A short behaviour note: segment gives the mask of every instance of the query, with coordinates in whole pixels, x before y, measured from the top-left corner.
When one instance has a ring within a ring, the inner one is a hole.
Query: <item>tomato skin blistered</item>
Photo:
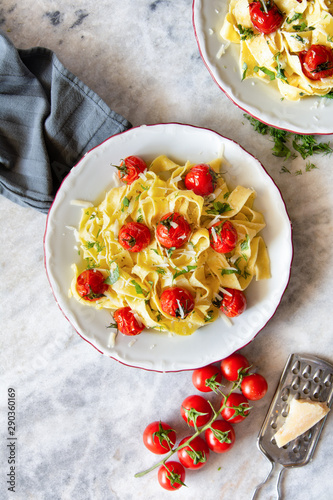
[[[243,292],[239,290],[229,288],[225,288],[227,293],[223,293],[223,297],[220,308],[225,315],[229,317],[235,317],[241,314],[246,310],[247,304],[246,298]]]
[[[217,185],[216,174],[210,166],[206,164],[197,164],[186,174],[185,179],[185,185],[188,190],[192,190],[196,195],[206,196],[214,192]]]
[[[194,299],[190,292],[184,288],[178,287],[171,287],[164,290],[160,298],[160,302],[162,311],[171,316],[181,319],[185,319],[188,315],[194,308]]]
[[[128,185],[132,184],[139,177],[140,173],[143,173],[147,168],[147,166],[143,159],[137,156],[129,156],[122,160],[119,166],[117,166],[119,179]]]
[[[219,221],[209,228],[210,245],[216,252],[225,254],[231,252],[235,247],[237,243],[238,237],[237,231],[233,225],[230,221]],[[214,238],[213,231],[216,233]]]
[[[125,335],[132,336],[138,335],[143,331],[144,327],[143,323],[138,321],[130,307],[124,307],[115,311],[113,317],[117,325],[118,330]]]
[[[156,229],[156,237],[161,245],[168,249],[173,248],[179,248],[185,244],[188,240],[191,233],[191,228],[185,217],[177,212],[169,212],[162,217],[158,223]]]
[[[303,72],[309,79],[314,80],[319,80],[323,78],[327,78],[333,76],[333,53],[332,49],[326,46],[317,44],[318,45],[313,45],[306,51],[302,51],[299,55],[302,67]]]
[[[278,30],[282,24],[284,19],[283,15],[276,5],[270,0],[266,4],[267,12],[264,11],[261,1],[255,1],[250,3],[249,8],[250,15],[253,26],[260,32],[264,34],[270,34]]]
[[[141,223],[137,222],[130,222],[121,227],[119,232],[118,239],[119,242],[123,248],[133,253],[136,253],[141,251],[149,245],[151,238],[150,230],[147,226]]]
[[[105,279],[101,272],[95,269],[87,269],[80,274],[77,278],[76,287],[77,293],[84,299],[91,302],[99,300],[100,298],[104,296],[104,292],[108,289],[108,284],[104,283]]]

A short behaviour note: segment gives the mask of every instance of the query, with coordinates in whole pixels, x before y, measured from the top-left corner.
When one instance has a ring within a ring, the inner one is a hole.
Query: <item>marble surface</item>
[[[333,273],[332,189],[333,181],[332,156],[318,156],[312,159],[318,168],[305,173],[305,161],[300,158],[286,163],[291,173],[280,173],[284,161],[271,155],[272,142],[269,137],[257,134],[243,115],[223,94],[211,78],[200,57],[192,27],[191,0],[172,2],[168,0],[102,0],[96,3],[89,0],[28,0],[21,2],[2,0],[0,4],[0,26],[18,47],[45,46],[55,51],[63,64],[101,96],[109,106],[136,125],[172,121],[208,127],[236,141],[261,161],[282,192],[292,222],[295,251],[290,284],[274,317],[252,343],[241,350],[268,380],[269,390],[265,398],[255,404],[251,416],[236,428],[236,445],[227,455],[213,455],[206,467],[200,471],[187,472],[186,486],[173,495],[180,499],[200,498],[250,500],[254,488],[269,472],[269,463],[256,448],[256,438],[287,357],[294,352],[312,353],[333,362],[331,318]],[[177,429],[179,439],[188,432],[179,414],[179,407],[185,396],[196,392],[191,385],[191,372],[155,373],[125,366],[100,354],[80,338],[65,319],[53,298],[43,265],[43,238],[46,216],[0,197],[0,218],[2,231],[0,297],[1,316],[0,351],[0,438],[0,499],[35,500],[107,500],[166,499],[171,494],[159,488],[155,471],[140,479],[133,478],[135,473],[158,461],[142,444],[142,431],[153,420],[166,420]],[[286,470],[282,480],[283,498],[297,500],[330,499],[333,484],[331,471],[333,419],[329,416],[311,463],[304,467]],[[16,389],[16,493],[8,491],[7,391],[10,386]],[[301,168],[303,175],[294,175]]]

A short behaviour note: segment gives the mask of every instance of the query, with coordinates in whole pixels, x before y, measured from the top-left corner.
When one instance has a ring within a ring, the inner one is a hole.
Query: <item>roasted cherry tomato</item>
[[[194,308],[194,299],[190,292],[183,288],[177,287],[171,287],[164,290],[160,298],[160,302],[162,311],[169,315],[180,319],[184,319]]]
[[[221,415],[223,419],[233,424],[238,423],[242,421],[248,416],[249,412],[249,406],[247,398],[243,394],[237,393],[232,393],[227,399],[226,403],[226,407],[222,410]],[[221,407],[223,403],[222,400]]]
[[[144,324],[137,318],[133,312],[130,307],[124,307],[115,311],[113,317],[117,325],[118,330],[125,335],[132,336],[138,335],[142,332],[144,328]]]
[[[250,365],[248,361],[242,354],[238,353],[234,353],[221,361],[221,370],[222,374],[227,380],[232,381],[237,381],[240,375],[246,374]]]
[[[118,175],[121,180],[125,183],[129,185],[133,183],[139,176],[140,173],[144,172],[147,168],[146,163],[140,157],[136,156],[129,156],[122,160],[119,166],[115,166],[118,170]]]
[[[172,248],[180,248],[183,244],[187,242],[191,233],[191,228],[186,219],[180,214],[176,212],[171,212],[164,215],[158,223],[156,229],[156,236],[161,245],[169,249]]]
[[[230,221],[219,221],[209,228],[210,246],[216,251],[223,254],[231,252],[235,247],[237,243],[238,236],[237,231],[233,225]]]
[[[165,489],[171,491],[176,490],[185,485],[184,483],[185,479],[185,470],[182,464],[178,462],[174,461],[168,461],[158,469],[158,480],[160,485]]]
[[[208,445],[211,450],[216,453],[223,453],[229,450],[233,447],[235,440],[235,432],[232,426],[229,422],[222,420],[217,420],[212,423],[211,427],[205,431],[205,438]]]
[[[250,400],[259,400],[263,398],[267,392],[268,386],[266,379],[262,375],[258,374],[251,374],[244,377],[241,383],[241,390],[245,397]]]
[[[118,239],[119,242],[123,248],[131,252],[139,252],[148,246],[150,242],[151,236],[149,228],[145,225],[141,223],[135,222],[130,222],[121,227],[119,232]]]
[[[261,1],[255,1],[250,3],[249,8],[250,15],[253,26],[259,31],[264,34],[269,34],[275,32],[282,24],[284,19],[282,14],[275,3],[271,0],[263,0]],[[265,2],[267,13],[263,6],[262,2]]]
[[[182,448],[177,451],[178,457],[179,460],[184,467],[191,469],[197,469],[201,468],[206,464],[209,457],[210,452],[207,443],[199,436],[195,437],[197,438],[192,439],[190,443],[186,446]],[[192,436],[187,436],[180,442],[178,446],[182,445]]]
[[[185,185],[188,190],[192,190],[196,195],[206,196],[214,192],[217,184],[217,176],[213,169],[209,165],[205,164],[198,164],[191,168],[185,177]]]
[[[311,80],[317,80],[333,76],[333,53],[332,49],[326,46],[317,44],[319,45],[311,45],[308,51],[301,52],[299,56],[302,66],[303,73]]]
[[[208,365],[208,366],[200,368],[194,370],[192,374],[192,380],[193,384],[199,391],[204,392],[208,392],[215,391],[219,387],[222,380],[222,374],[220,370],[217,366],[212,365]]]
[[[220,307],[221,311],[228,317],[235,317],[241,314],[245,311],[247,304],[246,298],[243,292],[239,290],[229,288],[225,288],[223,294],[223,298]]]
[[[76,287],[77,292],[80,296],[86,300],[91,301],[95,301],[99,299],[104,296],[104,292],[108,289],[108,284],[104,283],[105,279],[101,272],[95,269],[87,269],[80,274],[77,278]]]
[[[206,399],[201,396],[197,395],[191,395],[184,400],[181,406],[181,414],[183,418],[190,426],[195,427],[201,427],[208,423],[212,415],[212,409],[210,405]]]
[[[152,452],[156,454],[163,454],[167,453],[172,450],[176,442],[176,433],[167,423],[159,421],[154,421],[148,425],[144,431],[143,436],[143,441],[145,446]]]

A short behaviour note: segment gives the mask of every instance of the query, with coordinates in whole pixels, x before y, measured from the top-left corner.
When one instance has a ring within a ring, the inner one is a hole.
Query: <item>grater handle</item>
[[[282,500],[281,494],[280,481],[284,470],[284,466],[279,463],[271,462],[272,466],[270,471],[266,479],[262,483],[257,486],[252,497],[252,500]]]

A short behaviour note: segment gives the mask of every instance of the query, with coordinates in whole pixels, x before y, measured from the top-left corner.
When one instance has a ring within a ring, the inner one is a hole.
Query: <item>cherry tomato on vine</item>
[[[214,192],[217,184],[217,176],[213,169],[209,165],[205,164],[199,164],[192,167],[190,171],[186,174],[185,179],[185,185],[188,190],[192,190],[196,195],[206,196]]]
[[[137,156],[129,156],[122,160],[119,166],[116,166],[120,180],[129,185],[133,183],[139,176],[139,174],[144,172],[147,168],[147,166],[143,159]]]
[[[237,243],[238,236],[237,231],[233,225],[230,221],[219,221],[209,228],[210,246],[216,251],[223,254],[231,252],[235,247]]]
[[[221,370],[222,374],[227,380],[232,381],[237,381],[239,375],[242,375],[247,372],[250,365],[246,357],[239,353],[234,353],[221,361]]]
[[[253,26],[259,31],[264,34],[269,34],[274,32],[279,29],[282,24],[284,20],[283,15],[275,3],[271,0],[262,0],[258,1],[250,2],[249,9],[250,15]],[[264,1],[266,8],[265,10],[263,6]]]
[[[118,239],[119,242],[123,248],[131,252],[135,253],[139,252],[148,246],[150,242],[151,236],[149,228],[145,225],[141,223],[135,222],[130,222],[121,227],[119,232]]]
[[[132,336],[138,335],[142,332],[144,328],[144,324],[137,318],[131,308],[127,306],[119,309],[114,312],[113,317],[119,331],[125,335]]]
[[[178,462],[174,461],[168,461],[158,469],[158,480],[160,485],[165,489],[171,491],[178,489],[182,486],[184,486],[185,476],[186,474],[183,465]]]
[[[244,312],[246,308],[247,304],[246,298],[243,292],[239,290],[229,288],[225,288],[226,293],[223,293],[223,298],[221,302],[220,309],[226,316],[230,317],[234,317],[238,316]]]
[[[201,427],[209,422],[212,416],[212,409],[210,405],[206,399],[201,396],[197,395],[191,395],[184,400],[181,406],[181,414],[183,418],[190,426],[195,427]]]
[[[232,426],[229,422],[222,420],[217,420],[212,423],[211,427],[205,431],[205,438],[208,445],[211,450],[216,453],[222,453],[226,452],[232,448],[234,444],[235,440],[235,432]]]
[[[266,379],[262,375],[258,374],[251,374],[244,377],[241,383],[241,390],[245,397],[250,400],[259,400],[263,398],[267,392],[268,386]]]
[[[154,421],[148,425],[144,431],[143,436],[143,441],[145,446],[152,452],[156,454],[163,454],[167,453],[172,450],[176,442],[176,433],[167,423],[159,421]]]
[[[206,464],[209,457],[210,452],[207,443],[199,436],[195,437],[197,438],[192,439],[190,443],[186,446],[182,448],[177,451],[179,462],[185,467],[191,469],[197,469],[201,468]],[[178,446],[182,445],[192,436],[187,436],[180,442]]]
[[[303,72],[309,79],[314,80],[318,80],[329,77],[333,76],[333,53],[332,49],[328,47],[323,45],[316,44],[310,46],[309,50],[300,52],[299,56],[301,63]]]
[[[172,316],[180,319],[184,319],[194,308],[194,299],[190,292],[184,288],[178,287],[170,287],[163,291],[160,298],[160,303],[162,311]]]
[[[186,219],[182,215],[177,212],[169,212],[162,217],[158,223],[156,229],[156,236],[161,245],[169,249],[172,248],[179,248],[188,241],[189,237],[191,233],[191,228],[189,224]]]
[[[247,398],[243,394],[237,393],[232,393],[227,399],[226,403],[226,407],[222,410],[221,415],[223,419],[233,424],[238,423],[242,421],[248,416],[249,412],[249,406]],[[223,403],[222,400],[221,407]]]
[[[94,268],[95,269],[88,269],[84,271],[77,277],[76,288],[77,292],[80,296],[86,300],[91,301],[95,301],[99,299],[104,296],[104,292],[108,289],[108,285],[105,283],[105,278],[102,273]]]
[[[216,366],[212,365],[209,365],[204,367],[200,368],[194,370],[192,374],[192,383],[199,391],[204,392],[210,392],[214,391],[219,387],[222,380],[222,374],[220,369]]]

